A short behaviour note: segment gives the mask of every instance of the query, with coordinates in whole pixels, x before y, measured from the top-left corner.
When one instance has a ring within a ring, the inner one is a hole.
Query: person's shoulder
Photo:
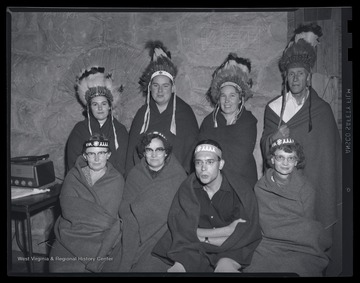
[[[118,120],[114,117],[114,121],[113,119],[116,128],[118,128],[122,130],[126,130],[127,132],[125,125]]]
[[[139,178],[139,176],[143,175],[144,169],[145,168],[144,163],[141,159],[140,162],[137,163],[132,167],[127,175],[126,180],[128,180],[135,179],[135,180]]]
[[[114,179],[118,180],[123,183],[124,183],[124,178],[122,174],[116,169],[112,163],[108,161],[107,164],[109,172],[113,177]]]
[[[319,96],[315,90],[312,90],[311,96],[312,102],[316,105],[314,106],[318,105],[322,106],[325,109],[331,109],[330,103],[328,102],[323,98]]]
[[[177,172],[174,172],[175,175],[182,174],[182,173],[186,175],[187,176],[186,172],[184,168],[174,154],[175,153],[170,153],[172,154],[168,157],[170,158],[169,161],[170,169]]]
[[[176,103],[177,105],[175,106],[179,106],[178,105],[183,108],[187,110],[189,110],[193,112],[193,111],[189,103],[188,103],[180,97],[178,96],[176,96]]]
[[[87,126],[87,119],[84,119],[84,120],[76,122],[73,128],[73,131],[76,130],[74,131],[79,130],[85,128],[87,128],[88,124]]]
[[[251,111],[246,109],[247,108],[244,108],[244,112],[243,113],[244,117],[253,121],[256,121],[257,123],[257,118],[255,116]]]
[[[201,124],[203,126],[213,125],[213,111],[211,112],[210,113],[206,115]]]
[[[271,99],[271,100],[267,102],[266,107],[268,107],[281,103],[282,101],[281,99],[282,95],[280,95],[282,94],[278,95]]]
[[[254,192],[253,189],[249,183],[247,182],[245,178],[238,175],[233,172],[227,171],[227,173],[223,172],[223,175],[229,184],[234,190],[242,195],[246,195],[255,193]]]
[[[143,115],[145,113],[147,106],[147,104],[144,104],[140,106],[136,112],[136,113],[134,117],[134,118],[140,115]]]

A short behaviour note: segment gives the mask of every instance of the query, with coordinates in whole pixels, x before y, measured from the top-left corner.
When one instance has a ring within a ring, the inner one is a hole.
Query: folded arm
[[[240,218],[235,220],[227,226],[222,227],[218,228],[210,229],[201,228],[197,228],[197,235],[200,241],[203,242],[206,240],[208,240],[210,244],[216,245],[217,246],[221,246],[223,242],[225,242],[228,237],[233,233],[238,223],[244,223],[247,221]]]

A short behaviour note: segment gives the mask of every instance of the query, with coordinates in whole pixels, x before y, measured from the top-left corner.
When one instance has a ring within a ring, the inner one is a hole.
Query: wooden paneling
[[[342,98],[341,87],[341,30],[341,8],[301,8],[292,13],[294,15],[289,16],[288,27],[288,38],[290,39],[295,29],[301,24],[307,24],[315,21],[322,29],[323,35],[320,39],[320,43],[317,47],[317,60],[313,72],[315,74],[313,77],[313,85],[320,97],[324,99],[330,104],[337,122],[340,133],[342,129],[341,108]]]

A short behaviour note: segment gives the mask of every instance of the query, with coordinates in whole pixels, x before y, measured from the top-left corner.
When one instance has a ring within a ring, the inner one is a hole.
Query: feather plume
[[[177,68],[171,60],[171,54],[166,48],[161,41],[157,40],[155,41],[148,41],[145,46],[145,47],[149,49],[149,56],[152,58],[149,64],[145,69],[142,75],[139,80],[140,89],[142,93],[146,96],[148,91],[148,87],[152,74],[158,71],[165,71],[171,74],[175,78],[177,74]]]
[[[285,72],[289,67],[296,67],[294,66],[300,67],[300,66],[305,68],[310,72],[314,66],[316,61],[316,51],[314,47],[304,39],[300,39],[298,42],[294,43],[285,50],[280,60],[279,61],[279,65],[281,72]]]
[[[311,24],[304,25],[300,24],[299,26],[294,32],[295,35],[299,34],[303,32],[311,32],[320,37],[323,35],[321,27],[315,23],[309,23]]]
[[[250,89],[251,85],[251,80],[249,76],[251,69],[251,63],[249,59],[245,58],[238,57],[235,53],[230,53],[225,60],[213,73],[212,77],[213,77],[211,85],[209,89],[206,94],[209,100],[213,105],[217,105],[220,95],[220,89],[224,83],[234,83],[239,90],[245,101],[254,95],[253,94]]]
[[[162,42],[158,40],[153,41],[149,40],[151,41],[146,42],[145,47],[145,49],[149,49],[149,55],[154,61],[154,55],[156,55],[156,49],[161,49],[164,53],[165,56],[169,57],[170,60],[171,58],[171,53],[167,49]]]
[[[113,104],[111,105],[116,105],[119,98],[119,92],[113,86],[112,74],[104,74],[105,69],[102,67],[94,66],[88,69],[83,70],[79,77],[77,77],[77,82],[76,87],[79,98],[83,105],[86,106],[95,95],[103,95]]]

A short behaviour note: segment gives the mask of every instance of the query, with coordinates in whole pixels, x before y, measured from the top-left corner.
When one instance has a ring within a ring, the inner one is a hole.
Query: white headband
[[[276,141],[272,143],[271,147],[279,146],[285,144],[293,144],[295,143],[293,139],[289,138],[285,138],[283,139],[280,138],[276,140]]]
[[[165,71],[161,70],[159,71],[157,71],[153,73],[150,79],[150,82],[155,76],[159,75],[163,75],[171,79],[172,82],[174,82],[174,80],[173,76],[169,73]]]
[[[237,84],[233,82],[229,81],[227,82],[223,82],[225,83],[221,84],[220,88],[224,87],[225,86],[231,86],[235,87],[241,94],[242,90],[241,87]]]
[[[217,147],[213,145],[209,144],[201,144],[196,147],[194,154],[198,153],[199,152],[205,151],[206,152],[212,152],[219,156],[221,159],[222,155],[222,151]]]

